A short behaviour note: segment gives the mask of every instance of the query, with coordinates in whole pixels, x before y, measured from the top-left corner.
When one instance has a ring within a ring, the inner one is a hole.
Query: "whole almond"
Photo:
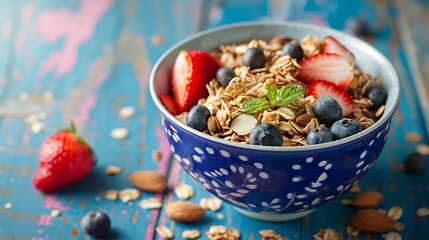
[[[164,191],[164,190],[166,186],[166,181],[165,177],[154,171],[139,171],[133,173],[129,176],[130,182],[137,188],[144,191],[149,192],[154,192],[152,193],[160,192]]]
[[[355,228],[365,232],[372,233],[384,233],[395,229],[398,223],[393,219],[385,214],[376,210],[368,209],[364,209],[362,210],[357,210],[352,216],[351,221],[351,225]]]
[[[383,195],[379,192],[375,191],[366,191],[368,192],[363,192],[356,195],[352,198],[350,203],[349,205],[360,208],[374,208],[379,206],[383,203],[384,199]]]
[[[310,122],[313,117],[314,119],[314,115],[308,114],[303,114],[301,115],[296,118],[296,122],[302,127],[306,127],[309,122]]]
[[[181,201],[177,201],[171,203],[167,205],[166,210],[167,215],[173,220],[186,223],[193,222],[200,220],[205,214],[205,210],[200,207],[199,205],[188,202]]]

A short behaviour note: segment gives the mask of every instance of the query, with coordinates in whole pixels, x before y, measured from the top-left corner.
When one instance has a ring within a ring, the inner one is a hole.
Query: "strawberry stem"
[[[73,133],[77,133],[75,125],[73,121],[71,121],[70,126],[70,131]]]

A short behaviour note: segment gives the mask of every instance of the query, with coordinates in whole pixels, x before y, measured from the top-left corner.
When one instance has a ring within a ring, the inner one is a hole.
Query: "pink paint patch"
[[[40,215],[38,220],[36,224],[40,226],[49,226],[53,223],[51,223],[52,217],[50,215],[42,214],[44,215]]]
[[[11,22],[4,22],[2,27],[3,31],[2,33],[5,39],[10,39],[12,31],[12,27],[10,23]]]
[[[26,131],[23,135],[22,140],[22,144],[24,145],[28,145],[30,138],[30,134],[27,132]]]
[[[322,26],[326,25],[325,24],[325,20],[320,16],[315,16],[311,19],[311,23],[315,25]]]
[[[23,7],[22,12],[22,20],[25,24],[26,23],[30,22],[33,16],[34,11],[35,9],[35,5],[32,3],[30,3]]]
[[[86,41],[91,38],[94,32],[96,24],[111,6],[113,4],[113,0],[96,1],[88,0],[82,0],[79,9],[75,12],[70,11],[70,9],[65,8],[57,10],[42,12],[36,21],[36,32],[40,34],[47,42],[52,43],[64,39],[64,44],[62,50],[54,52],[50,55],[48,59],[44,61],[38,73],[38,77],[42,78],[51,71],[57,79],[73,70],[78,54],[78,48]]]
[[[127,216],[127,210],[123,209],[122,211],[121,209],[121,214],[125,216],[126,214]]]
[[[85,101],[84,103],[79,106],[76,117],[74,119],[74,123],[77,125],[85,124],[89,119],[91,110],[95,105],[97,100],[97,96],[93,95],[90,95]]]
[[[31,240],[44,240],[44,238],[40,237],[35,237],[31,238]]]
[[[44,208],[51,209],[57,209],[61,211],[64,211],[68,209],[68,208],[62,205],[61,201],[55,199],[55,195],[49,194],[51,195],[47,195],[45,199]]]
[[[39,234],[43,234],[43,229],[38,229],[35,231]]]

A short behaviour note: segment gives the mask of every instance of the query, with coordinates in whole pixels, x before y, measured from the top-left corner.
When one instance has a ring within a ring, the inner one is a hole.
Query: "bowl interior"
[[[219,46],[223,44],[228,44],[248,42],[252,39],[260,39],[269,40],[275,36],[282,35],[288,36],[300,40],[306,36],[311,35],[321,39],[330,35],[334,37],[351,51],[355,56],[358,67],[372,76],[381,78],[382,84],[388,95],[385,111],[381,119],[372,126],[364,131],[346,139],[335,141],[327,144],[335,145],[355,139],[379,127],[392,116],[397,107],[399,99],[399,83],[397,75],[393,67],[385,57],[373,47],[367,43],[357,38],[336,30],[322,27],[298,23],[279,22],[267,21],[257,21],[230,25],[202,32],[194,35],[178,43],[168,50],[157,62],[152,71],[150,82],[150,86],[151,94],[158,108],[168,117],[173,121],[192,132],[196,131],[181,123],[170,114],[163,106],[158,97],[162,93],[170,93],[170,80],[171,70],[177,56],[182,49],[187,49],[218,50]],[[307,148],[318,148],[319,146],[302,146],[298,147],[286,147],[290,150],[297,149],[304,150]],[[210,139],[215,137],[207,136]],[[225,139],[220,141],[228,142]],[[264,148],[266,146],[256,146],[260,147]]]

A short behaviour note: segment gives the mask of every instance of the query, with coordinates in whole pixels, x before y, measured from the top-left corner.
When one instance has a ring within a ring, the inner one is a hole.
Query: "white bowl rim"
[[[380,127],[392,117],[396,110],[399,104],[400,93],[399,88],[399,79],[396,71],[392,65],[383,54],[368,43],[358,38],[335,29],[311,24],[274,20],[259,20],[255,21],[248,21],[224,25],[217,27],[208,29],[194,34],[178,42],[168,49],[156,62],[151,71],[149,83],[150,94],[158,109],[174,123],[189,132],[195,135],[206,139],[206,140],[215,142],[233,147],[259,151],[282,152],[292,152],[311,151],[321,149],[327,149],[340,146],[357,140],[373,132]],[[320,31],[327,31],[327,34],[335,33],[335,34],[350,38],[352,41],[356,41],[366,46],[368,50],[372,51],[372,54],[378,58],[378,62],[385,65],[392,72],[393,89],[389,96],[393,95],[393,106],[386,112],[382,116],[376,123],[360,132],[349,137],[321,144],[302,146],[267,146],[247,144],[234,142],[206,134],[192,128],[181,122],[166,109],[156,94],[154,81],[156,71],[161,64],[162,60],[179,47],[187,42],[206,35],[232,28],[238,28],[248,26],[257,26],[260,25],[278,25],[317,29]]]

